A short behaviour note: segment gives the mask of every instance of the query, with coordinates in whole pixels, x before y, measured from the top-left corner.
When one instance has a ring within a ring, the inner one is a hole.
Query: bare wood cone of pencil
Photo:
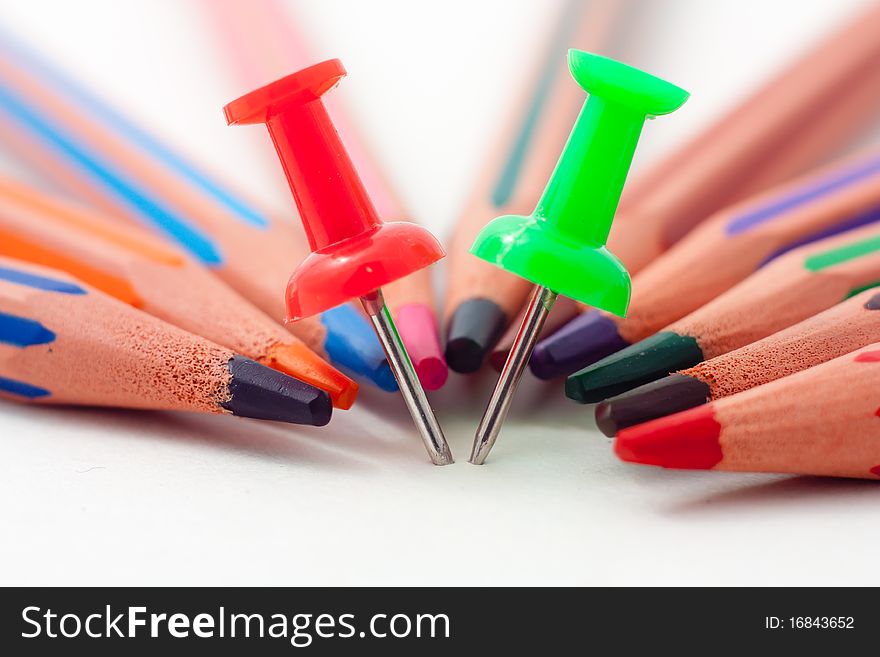
[[[484,415],[477,430],[469,462],[482,465],[496,441],[528,359],[557,295],[561,294],[619,315],[625,314],[630,296],[630,277],[622,263],[604,247],[645,118],[673,112],[685,102],[689,94],[675,85],[610,59],[577,50],[569,50],[569,67],[574,80],[590,95],[578,117],[566,145],[535,211],[530,216],[508,215],[497,218],[484,228],[471,247],[472,254],[536,284],[536,289]]]

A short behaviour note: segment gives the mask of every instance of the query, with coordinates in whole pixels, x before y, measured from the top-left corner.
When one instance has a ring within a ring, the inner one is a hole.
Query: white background
[[[526,382],[505,431],[485,468],[466,464],[472,434],[493,380],[489,375],[472,381],[453,376],[446,390],[432,397],[459,463],[447,468],[430,467],[399,399],[367,390],[356,410],[338,413],[326,429],[306,429],[227,418],[104,410],[36,408],[0,402],[0,584],[313,584],[879,584],[880,486],[870,482],[716,473],[671,472],[622,464],[613,457],[609,441],[594,429],[591,409],[565,402],[558,388]],[[296,3],[317,44],[316,59],[340,55],[351,74],[336,93],[345,94],[415,216],[439,234],[448,235],[499,117],[513,101],[558,5],[544,0],[448,0],[441,2],[306,0]],[[199,11],[192,1],[2,0],[1,23],[46,52],[143,123],[269,201],[290,203],[276,193],[280,169],[261,160],[264,131],[226,128],[219,107],[246,90],[234,83]],[[648,125],[637,158],[637,169],[680,142],[865,2],[857,0],[725,0],[655,0],[638,2],[638,15],[606,52],[674,81],[694,94],[683,110]]]

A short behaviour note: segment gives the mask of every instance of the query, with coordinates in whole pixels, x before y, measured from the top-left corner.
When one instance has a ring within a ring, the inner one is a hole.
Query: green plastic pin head
[[[471,253],[499,267],[560,294],[619,315],[625,315],[630,297],[630,278],[623,264],[604,247],[645,118],[673,112],[687,100],[689,93],[663,80],[610,59],[581,51],[570,50],[568,57],[570,71],[575,80],[589,95],[536,209],[530,216],[506,215],[493,220],[479,234],[470,249]]]

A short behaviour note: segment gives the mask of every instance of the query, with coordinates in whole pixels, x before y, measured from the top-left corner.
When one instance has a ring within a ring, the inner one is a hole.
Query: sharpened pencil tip
[[[367,319],[350,305],[346,304],[327,311],[321,315],[321,320],[327,331],[325,349],[333,364],[353,377],[364,380],[388,392],[398,391],[397,383],[392,373],[381,345]]]
[[[499,373],[502,371],[507,359],[509,352],[509,348],[500,349],[496,348],[490,353],[488,361],[493,370]]]
[[[376,369],[364,374],[370,381],[382,390],[386,392],[397,392],[399,389],[398,383],[387,361],[383,361]]]
[[[394,321],[424,389],[433,391],[442,388],[448,377],[448,369],[440,342],[435,313],[431,306],[421,303],[408,303],[394,310]]]
[[[465,301],[456,308],[451,317],[447,333],[446,358],[449,368],[456,372],[464,374],[475,373],[481,369],[490,351],[500,339],[508,321],[507,316],[499,306],[488,299],[477,298]]]
[[[695,338],[670,332],[661,332],[615,353],[567,378],[565,386],[566,396],[580,403],[596,403],[658,379],[678,370],[694,366],[703,360],[703,354]]]
[[[322,359],[302,343],[277,343],[268,349],[264,358],[259,359],[263,364],[328,392],[335,407],[344,410],[351,408],[357,396],[358,384]]]
[[[715,418],[712,405],[705,405],[625,429],[618,434],[614,449],[618,457],[628,462],[680,469],[710,469],[722,461],[723,455],[720,441],[721,427]]]
[[[551,336],[539,342],[534,350],[529,363],[532,372],[538,379],[547,380],[569,375],[610,355],[626,347],[630,344],[620,336],[616,322],[609,317],[595,310],[587,310],[557,331]]]
[[[228,363],[231,379],[229,383],[230,398],[222,406],[237,416],[315,426],[324,426],[329,422],[332,414],[332,404],[328,393],[313,386],[241,356],[234,356]]]
[[[421,382],[425,390],[435,391],[441,389],[445,384],[448,378],[448,367],[445,361],[442,357],[427,357],[414,362],[414,366]]]
[[[475,373],[481,369],[486,353],[486,349],[485,345],[478,342],[471,338],[463,336],[459,336],[448,341],[446,349],[446,357],[449,368],[458,373],[465,374]]]
[[[597,426],[606,436],[612,437],[622,429],[685,410],[708,402],[711,398],[711,390],[708,384],[694,377],[680,374],[673,374],[656,381],[638,387],[630,391],[609,399],[597,405],[595,413]]]

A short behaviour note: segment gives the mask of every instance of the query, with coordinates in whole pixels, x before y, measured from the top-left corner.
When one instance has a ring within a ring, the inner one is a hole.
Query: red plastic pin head
[[[224,109],[228,124],[266,123],[290,186],[313,253],[293,272],[287,287],[288,317],[293,321],[319,313],[366,294],[435,262],[446,255],[438,241],[427,230],[408,222],[382,223],[324,106],[321,96],[336,85],[346,72],[340,60],[333,59],[311,66],[254,91],[228,104]]]

